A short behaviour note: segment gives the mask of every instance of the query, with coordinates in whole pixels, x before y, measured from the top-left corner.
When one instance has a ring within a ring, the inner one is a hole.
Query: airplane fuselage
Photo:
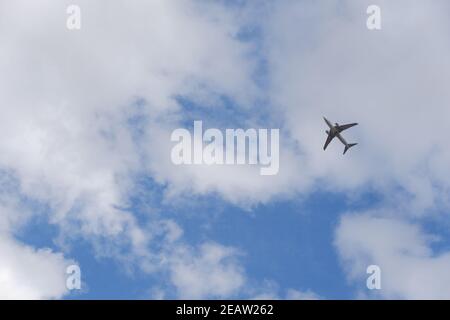
[[[344,138],[342,136],[337,129],[338,125],[337,123],[336,126],[333,126],[329,120],[325,118],[324,117],[325,122],[326,122],[330,129],[330,133],[334,136],[338,138],[346,147],[348,144]]]
[[[346,147],[348,144],[345,139],[344,139],[340,133],[336,133],[336,136]]]

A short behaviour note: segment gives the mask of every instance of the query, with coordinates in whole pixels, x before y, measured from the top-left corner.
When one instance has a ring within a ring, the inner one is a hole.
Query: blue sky
[[[330,299],[351,299],[354,288],[347,283],[333,245],[333,233],[339,221],[339,216],[346,211],[367,208],[377,204],[376,197],[370,193],[363,196],[355,203],[348,203],[344,194],[323,193],[319,192],[302,200],[279,201],[266,205],[261,205],[249,211],[225,203],[219,199],[212,197],[201,198],[199,203],[207,203],[206,210],[202,204],[195,206],[195,213],[190,209],[161,208],[168,211],[185,230],[185,237],[193,244],[200,243],[206,239],[242,249],[245,253],[242,258],[246,271],[254,282],[267,282],[270,289],[279,292],[285,288],[296,287],[304,291],[312,290],[323,298]],[[70,299],[148,299],[148,288],[162,283],[158,276],[154,278],[138,271],[131,274],[112,258],[95,258],[96,254],[88,242],[78,240],[72,244],[71,253],[83,270],[83,281],[89,285],[85,292],[73,291],[65,298]],[[48,225],[48,221],[36,219],[22,231],[23,235],[19,238],[26,243],[37,246],[55,248],[53,240],[57,234],[56,229]],[[221,208],[214,217],[210,217],[210,207]],[[141,215],[138,203],[132,213]],[[245,294],[236,298],[248,298]],[[134,201],[145,201],[146,197]],[[167,298],[176,298],[175,294]],[[147,219],[143,218],[142,223]]]
[[[343,211],[353,207],[345,204],[344,195],[328,194],[313,195],[306,202],[300,201],[277,202],[273,204],[260,206],[249,212],[232,206],[226,205],[222,202],[211,198],[202,200],[209,202],[208,206],[221,207],[221,212],[211,218],[208,210],[201,210],[193,214],[188,210],[176,210],[173,214],[184,228],[186,237],[190,243],[199,243],[207,239],[229,246],[237,247],[246,252],[242,259],[246,271],[254,282],[258,282],[271,280],[277,283],[276,290],[280,291],[293,286],[305,290],[311,289],[322,297],[333,299],[348,299],[352,297],[352,287],[347,284],[333,246],[333,232]],[[148,298],[148,287],[159,283],[160,279],[153,279],[141,273],[127,274],[114,260],[92,258],[95,254],[88,244],[77,242],[73,249],[73,256],[82,266],[84,282],[89,283],[89,291],[81,294],[75,291],[66,298],[101,299],[107,298],[118,299],[139,299]],[[52,247],[51,240],[53,236],[45,223],[33,225],[41,232],[38,239],[24,237],[26,242]],[[42,230],[49,231],[47,241],[43,241]],[[32,234],[32,230],[27,230],[28,235]],[[243,295],[236,298],[247,298]],[[320,211],[320,215],[313,214]]]
[[[450,207],[450,154],[446,139],[449,123],[450,44],[446,2],[377,1],[381,14],[381,30],[369,30],[366,23],[370,1],[261,1],[173,1],[131,2],[125,7],[120,1],[8,1],[0,2],[0,35],[0,128],[0,298],[51,299],[384,299],[450,298],[450,248],[448,214]],[[277,175],[261,176],[258,165],[175,165],[171,159],[172,131],[182,128],[192,131],[195,119],[203,122],[204,129],[251,128],[279,129],[280,166]],[[359,144],[343,156],[340,141],[334,141],[325,152],[321,149],[326,137],[323,116],[341,124],[358,121],[359,125],[345,132],[345,139]],[[75,264],[81,268],[81,291],[66,287],[66,267]],[[381,270],[381,290],[368,290],[366,268],[376,264]],[[65,22],[81,18],[80,28],[70,29]],[[78,7],[67,12],[72,3]]]

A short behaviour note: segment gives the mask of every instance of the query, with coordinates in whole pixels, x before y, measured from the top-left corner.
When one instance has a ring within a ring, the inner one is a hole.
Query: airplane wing
[[[329,144],[335,136],[330,133],[329,132],[327,139],[323,148],[325,150]]]
[[[357,125],[359,123],[350,123],[352,124],[340,125],[337,127],[337,129],[340,133],[341,132],[347,129]]]

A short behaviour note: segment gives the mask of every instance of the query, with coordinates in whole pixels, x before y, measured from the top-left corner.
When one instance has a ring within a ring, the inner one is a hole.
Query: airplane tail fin
[[[358,144],[357,143],[353,143],[351,144],[347,144],[345,147],[343,155],[344,154],[349,150],[347,149],[349,149],[354,146]]]

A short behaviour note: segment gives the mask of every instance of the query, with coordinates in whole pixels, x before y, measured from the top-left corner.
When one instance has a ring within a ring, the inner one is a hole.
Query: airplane
[[[352,143],[348,144],[345,140],[340,133],[345,130],[352,127],[357,125],[359,123],[353,123],[344,125],[340,125],[337,123],[333,126],[330,121],[323,117],[324,120],[328,126],[329,126],[330,130],[325,130],[328,135],[327,139],[323,148],[325,150],[330,142],[336,137],[345,145],[345,148],[343,154],[345,154],[348,150],[349,149],[354,146],[358,144],[356,143]]]

